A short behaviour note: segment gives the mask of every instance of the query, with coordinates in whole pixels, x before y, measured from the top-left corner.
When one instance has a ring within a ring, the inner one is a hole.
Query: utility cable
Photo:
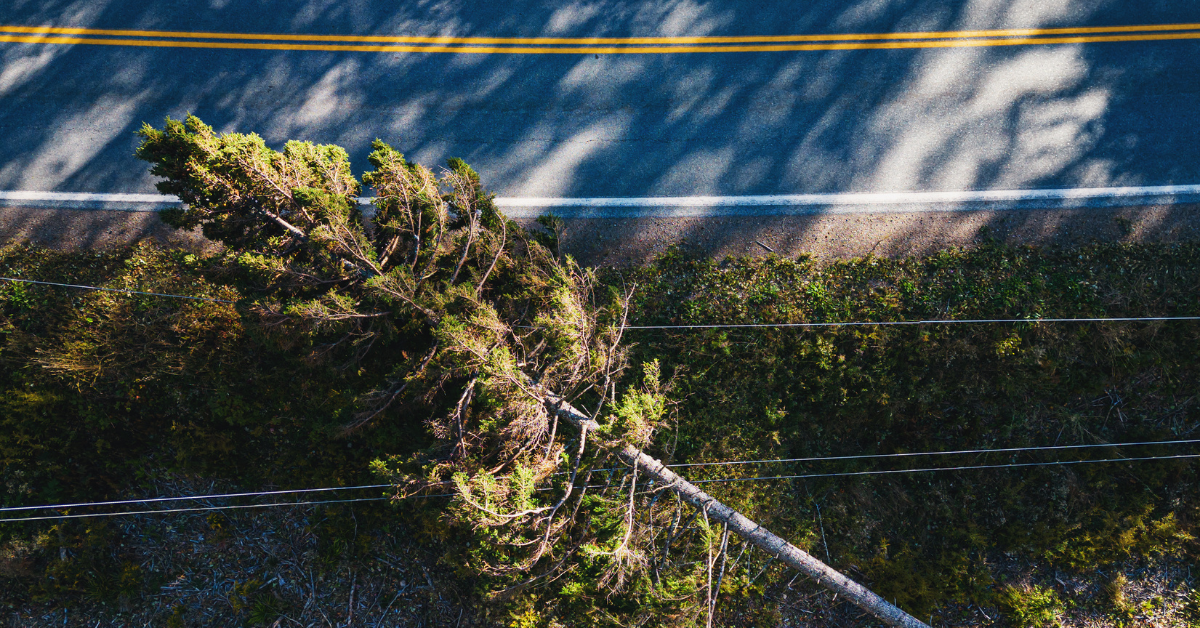
[[[945,451],[858,455],[757,460],[740,460],[694,463],[670,464],[665,466],[672,468],[758,464],[831,461],[950,455],[1024,452],[1029,451],[1044,451],[1095,448],[1187,444],[1200,443],[1200,439],[1090,444],[1054,446],[1045,446]]]
[[[1200,453],[1167,456],[1135,457],[1094,460],[1082,460],[1030,463],[1019,463],[996,465],[968,465],[953,467],[883,470],[814,474],[805,474],[740,478],[727,478],[692,480],[691,484],[725,483],[749,481],[762,481],[788,479],[801,479],[932,472],[1008,468],[1014,468],[1124,462],[1188,459],[1200,458]],[[315,501],[173,509],[43,516],[0,519],[0,523],[135,515],[146,514],[161,514],[290,506],[315,505],[392,500],[391,496],[342,500],[319,500]],[[404,499],[455,496],[453,494],[412,495]],[[604,485],[595,485],[598,489]]]
[[[152,498],[98,502],[91,502],[34,506],[8,507],[0,508],[0,512],[71,508],[80,507],[140,504],[160,502],[213,499],[293,494],[383,488],[392,488],[393,484],[377,484],[371,485],[284,490],[188,496]]]
[[[961,450],[933,452],[917,452],[886,454],[758,460],[739,460],[696,463],[669,464],[664,467],[673,468],[804,462],[816,462],[927,456],[1047,451],[1092,448],[1192,444],[1200,443],[1200,438],[1185,440],[1157,441],[1051,446]],[[312,493],[352,490],[394,488],[391,483],[370,485],[217,494],[153,498],[96,502],[87,502],[33,506],[8,507],[0,508],[0,512],[43,510],[181,501]],[[594,471],[612,471],[617,469],[597,469]]]
[[[284,502],[265,504],[240,505],[205,507],[172,509],[92,513],[10,518],[0,519],[0,523],[11,522],[104,517],[150,514],[158,514],[257,508],[330,504],[387,500],[391,497],[378,497],[357,499],[293,502]]]
[[[4,277],[0,277],[0,280],[13,282],[91,290],[150,296],[195,300],[230,304],[234,304],[234,301],[203,297],[147,292],[83,285],[49,282],[14,278]]]
[[[1090,444],[1055,446],[1044,446],[923,452],[816,457],[776,459],[716,461],[712,462],[664,464],[668,468],[723,466],[754,464],[778,464],[800,462],[815,462],[931,456],[1021,452],[1095,448],[1108,448],[1142,446],[1185,444],[1200,444],[1200,439]],[[600,468],[592,471],[599,472],[616,471],[620,468]]]
[[[749,478],[728,478],[691,480],[691,484],[743,482],[744,481],[755,481],[836,477],[914,473],[967,470],[1009,468],[1047,466],[1060,466],[1114,462],[1125,462],[1200,458],[1200,454],[1183,454],[1170,456],[1121,458],[1113,459],[1061,461],[1053,462],[1017,463],[994,465],[968,465],[953,467],[946,467],[911,469],[878,470],[850,472],[751,477]]]
[[[973,319],[936,319],[912,321],[867,321],[792,323],[728,324],[645,325],[634,325],[624,326],[626,330],[717,329],[752,328],[808,328],[866,326],[899,326],[965,324],[1035,323],[1137,322],[1200,321],[1200,316],[1179,316],[1177,317],[1045,318]],[[142,295],[195,300],[232,304],[236,302],[221,299],[98,287],[94,286],[49,282],[3,277],[0,280],[34,284]]]
[[[282,502],[266,504],[237,505],[206,507],[171,509],[77,514],[10,518],[0,519],[0,523],[11,522],[50,520],[152,514],[161,514],[208,511],[295,506],[334,504],[391,500],[393,497],[376,497],[374,498],[365,498],[338,500],[321,500],[298,502]],[[402,499],[412,499],[442,497],[451,497],[456,494],[434,494],[430,495],[412,495]]]
[[[807,323],[718,324],[657,325],[625,326],[624,330],[715,329],[746,328],[812,328],[862,326],[898,326],[966,324],[1027,323],[1075,323],[1098,322],[1142,322],[1165,321],[1191,321],[1200,320],[1200,316],[1181,316],[1179,317],[1125,317],[1103,318],[1044,318],[1000,319],[937,319],[913,321],[839,322]]]

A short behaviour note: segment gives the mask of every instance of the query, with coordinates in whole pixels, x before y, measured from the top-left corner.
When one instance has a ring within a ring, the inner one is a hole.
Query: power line
[[[1073,449],[1189,444],[1200,443],[1200,438],[1187,440],[1155,441],[1006,448],[884,454],[756,460],[737,460],[695,463],[670,464],[665,466],[674,468],[803,462],[816,462],[929,456],[1066,450]],[[0,508],[0,512],[65,509],[70,508],[154,503],[163,502],[266,496],[384,488],[394,488],[393,484],[377,484],[371,485],[231,493],[94,502],[89,502]],[[616,469],[596,469],[595,471],[611,471]]]
[[[391,500],[391,497],[376,497],[374,498],[365,498],[338,500],[321,500],[298,502],[284,502],[265,504],[239,505],[172,509],[94,513],[11,518],[0,519],[0,523],[11,522],[103,517],[149,514],[161,514],[191,512],[275,507],[286,506],[318,505]],[[451,497],[456,494],[433,494],[429,495],[415,495],[405,496],[404,499],[413,499],[443,497]]]
[[[652,325],[638,325],[624,326],[625,330],[715,329],[756,328],[807,328],[869,326],[902,326],[925,325],[1026,323],[1076,323],[1099,322],[1163,322],[1200,320],[1200,316],[1177,316],[1179,317],[1045,318],[973,319],[936,319],[912,321],[869,321],[789,323]],[[237,302],[219,299],[163,293],[145,292],[92,286],[0,277],[1,280],[25,283],[150,296],[196,300],[232,304]]]
[[[264,504],[238,505],[190,508],[93,513],[10,518],[0,519],[0,523],[7,522],[36,521],[121,516],[148,514],[159,514],[206,511],[240,509],[329,504],[374,501],[387,500],[391,497],[377,497],[342,500],[324,500],[297,502],[287,502]]]
[[[691,484],[722,483],[792,479],[801,479],[933,472],[1007,468],[1015,468],[1125,462],[1188,459],[1200,458],[1200,454],[1184,454],[1182,455],[1119,458],[1113,459],[1064,461],[991,465],[965,465],[961,466],[913,469],[876,470],[870,471],[749,477],[745,478],[725,478],[692,480]],[[147,514],[161,514],[290,506],[314,505],[392,500],[391,496],[342,500],[320,500],[314,501],[172,509],[42,516],[0,519],[0,523],[14,522],[121,516]],[[409,495],[404,499],[442,497],[451,497],[456,494]],[[585,488],[601,488],[606,485],[596,485]]]
[[[939,319],[912,321],[902,321],[795,323],[729,324],[648,325],[640,326],[624,326],[625,330],[713,329],[744,328],[810,328],[864,326],[898,326],[966,324],[1027,323],[1074,323],[1097,322],[1142,322],[1165,321],[1189,321],[1200,320],[1200,316],[1183,316],[1179,317],[1125,317],[1103,318],[1039,318],[1017,319]]]
[[[236,302],[226,300],[211,298],[171,294],[146,292],[129,290],[108,288],[93,286],[50,282],[4,277],[0,277],[0,280],[13,282],[43,285],[119,293],[195,300],[231,304]]]
[[[964,450],[861,455],[758,460],[741,460],[675,464],[664,465],[670,468],[693,467],[802,462],[816,462],[850,460],[929,456],[998,453],[1006,453],[1030,451],[1043,451],[1094,448],[1186,444],[1200,443],[1200,439],[1189,439],[1187,440],[1157,441],[1048,446]]]
[[[716,461],[712,462],[664,464],[668,468],[723,466],[754,464],[778,464],[800,462],[815,462],[931,456],[1021,452],[1097,448],[1107,448],[1200,443],[1200,439],[1190,439],[1186,440],[1156,441],[1049,446],[961,450],[925,452],[915,452],[884,454],[874,454],[776,459]],[[592,471],[601,472],[620,470],[617,468],[600,468]]]
[[[1152,457],[1140,457],[1109,459],[1027,463],[1019,463],[996,465],[969,465],[954,467],[946,467],[911,469],[879,470],[854,472],[749,477],[751,478],[728,478],[697,480],[691,480],[692,484],[774,480],[856,476],[967,470],[1009,468],[1062,465],[1060,466],[1114,462],[1126,462],[1160,460],[1200,458],[1200,454],[1186,454],[1179,455]]]
[[[140,504],[160,502],[215,499],[226,498],[262,496],[353,490],[381,488],[392,488],[393,484],[378,484],[372,485],[300,489],[204,495],[154,498],[112,501],[14,507],[0,508],[0,512],[71,508],[80,507]]]

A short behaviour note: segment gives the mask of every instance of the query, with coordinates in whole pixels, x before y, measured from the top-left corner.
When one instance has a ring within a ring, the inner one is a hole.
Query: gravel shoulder
[[[32,207],[0,207],[0,246],[25,243],[63,250],[98,249],[121,247],[143,240],[152,240],[162,245],[199,251],[216,249],[218,245],[207,240],[198,232],[178,231],[163,223],[156,212],[107,211]]]
[[[1110,209],[940,212],[792,216],[774,217],[616,220],[586,219],[567,221],[563,249],[590,265],[615,265],[644,262],[674,245],[683,245],[715,257],[778,255],[791,258],[806,254],[824,262],[872,255],[893,258],[926,255],[949,247],[971,247],[990,240],[1014,244],[1065,246],[1095,242],[1164,242],[1200,239],[1200,205],[1174,205]]]
[[[1200,239],[1200,205],[1172,205],[1107,209],[943,212],[696,218],[567,219],[562,250],[588,265],[623,265],[644,263],[673,246],[682,246],[715,257],[780,255],[788,258],[808,254],[823,262],[864,256],[897,257],[924,255],[949,247],[969,247],[991,240],[1014,244],[1065,246],[1095,242],[1168,242]],[[15,207],[4,207],[0,209],[0,245],[26,242],[51,248],[72,250],[121,247],[146,238],[164,245],[202,251],[218,247],[197,232],[176,231],[163,223],[156,213]],[[532,221],[517,221],[535,228]]]

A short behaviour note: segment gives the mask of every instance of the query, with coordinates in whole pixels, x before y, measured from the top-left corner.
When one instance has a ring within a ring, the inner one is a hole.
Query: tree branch
[[[477,299],[481,294],[485,284],[491,273],[495,267],[499,259],[503,254],[507,241],[506,221],[502,218],[501,221],[502,232],[500,245],[497,252],[487,270],[480,280],[476,290]]]
[[[417,368],[402,380],[403,384],[392,392],[387,394],[387,400],[373,411],[368,414],[364,413],[352,422],[342,427],[342,433],[347,434],[365,425],[387,409],[399,395],[403,393],[411,382],[422,373],[438,350],[438,346],[436,342]]]
[[[930,628],[921,622],[868,589],[835,570],[721,502],[665,467],[661,462],[643,453],[632,445],[626,444],[615,451],[619,458],[629,464],[634,465],[656,482],[670,487],[686,501],[722,523],[728,524],[729,529],[771,555],[777,556],[788,565],[815,579],[817,583],[849,600],[887,624],[901,628]],[[560,397],[547,392],[544,398],[548,409],[559,414],[578,429],[594,430],[599,427],[597,423],[568,404]]]

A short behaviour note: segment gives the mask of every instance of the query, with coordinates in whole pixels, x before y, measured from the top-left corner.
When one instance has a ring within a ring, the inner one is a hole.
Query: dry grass
[[[373,530],[369,539],[350,539],[363,547],[366,558],[353,558],[354,551],[323,547],[321,521],[331,516],[330,509],[304,506],[121,517],[114,519],[119,544],[109,549],[119,557],[125,573],[137,574],[137,589],[104,596],[91,592],[86,600],[77,599],[66,609],[52,603],[28,604],[9,617],[11,625],[24,627],[103,626],[435,626],[472,625],[475,612],[461,604],[454,592],[441,584],[443,580],[414,538]],[[180,477],[157,480],[152,495],[211,494],[232,488],[209,484],[199,485]],[[19,548],[9,548],[2,562],[7,570],[20,568]],[[203,500],[194,507],[217,505]]]

